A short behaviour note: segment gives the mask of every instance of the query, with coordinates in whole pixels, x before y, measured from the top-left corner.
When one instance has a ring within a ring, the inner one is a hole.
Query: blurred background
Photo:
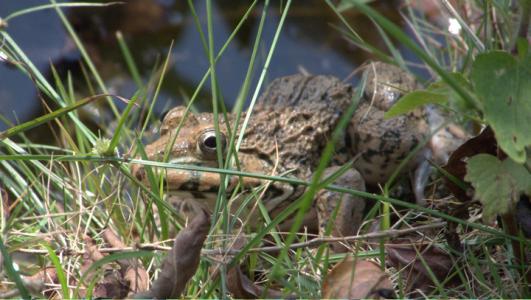
[[[144,81],[149,80],[165,58],[172,43],[170,66],[164,81],[155,112],[160,113],[190,97],[198,83],[208,69],[209,63],[191,11],[186,1],[160,0],[128,0],[123,4],[104,7],[62,8],[64,12],[83,42],[110,92],[128,98],[136,91],[137,87],[131,77],[116,38],[116,31],[122,32]],[[367,53],[347,40],[339,29],[344,27],[339,19],[325,2],[313,1],[293,1],[273,57],[265,84],[277,77],[300,72],[319,74],[330,74],[355,83],[356,77],[348,77],[360,64],[371,58]],[[41,72],[52,82],[51,64],[57,70],[64,82],[68,72],[73,79],[74,89],[81,99],[89,94],[88,86],[80,53],[53,8],[14,18],[6,29]],[[216,65],[221,93],[228,108],[232,106],[242,84],[247,70],[263,7],[259,3]],[[19,123],[43,114],[43,108],[33,81],[11,65],[5,62],[0,64],[0,115],[7,119],[0,123],[0,131],[7,128],[6,122]],[[220,49],[249,7],[249,1],[213,1],[213,25],[216,50]],[[284,1],[272,1],[268,10],[253,80],[255,84],[279,22]],[[385,45],[370,19],[349,10],[344,14],[348,21],[367,41],[385,51]],[[0,18],[25,8],[49,3],[41,0],[0,0]],[[402,27],[399,9],[402,1],[370,1],[373,7]],[[210,83],[205,85],[196,104],[199,110],[210,110]],[[206,9],[204,1],[195,1],[194,5],[202,27],[206,35]],[[99,108],[93,112],[98,118],[103,112]],[[117,102],[118,107],[123,107],[123,103]]]

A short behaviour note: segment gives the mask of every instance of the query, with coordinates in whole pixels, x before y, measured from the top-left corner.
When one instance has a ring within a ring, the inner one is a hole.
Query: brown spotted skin
[[[429,129],[424,108],[419,108],[407,114],[398,116],[391,119],[384,119],[383,115],[403,94],[418,88],[417,84],[414,78],[397,67],[379,62],[370,63],[366,68],[367,80],[364,97],[360,103],[351,121],[348,131],[351,143],[350,150],[353,156],[359,153],[360,157],[354,164],[363,176],[367,183],[371,184],[384,183],[406,157],[422,141],[428,136]],[[410,162],[409,167],[402,171],[406,171],[419,163],[424,157],[423,151],[419,151]]]
[[[331,76],[317,76],[293,75],[274,80],[263,93],[253,110],[238,153],[238,159],[241,170],[248,172],[272,175],[288,174],[293,177],[305,180],[310,179],[321,157],[322,152],[343,112],[351,105],[354,93],[352,87]],[[383,121],[383,113],[403,92],[413,89],[416,85],[415,81],[398,69],[385,70],[389,65],[369,65],[367,73],[374,69],[379,76],[368,75],[370,82],[363,100],[356,112],[343,139],[336,146],[336,159],[327,171],[328,175],[339,167],[338,162],[349,160],[361,155],[356,163],[357,170],[349,170],[334,182],[339,185],[360,190],[365,188],[364,180],[370,183],[382,182],[422,138],[423,122],[421,112],[414,112],[404,117]],[[218,162],[215,153],[206,153],[200,145],[207,133],[214,132],[214,119],[212,113],[185,114],[185,108],[180,106],[173,109],[166,115],[161,128],[161,137],[145,148],[149,160],[163,160],[167,152],[168,162],[213,167],[218,167]],[[361,223],[364,200],[339,193],[320,191],[315,199],[321,233],[328,223],[329,216],[339,207],[332,234],[337,235],[354,234]],[[200,194],[207,192],[217,192],[221,177],[217,174],[168,169],[165,177],[168,190],[189,191],[197,196],[194,200],[212,209],[214,204]],[[275,182],[271,184],[263,200],[266,207],[273,216],[304,193],[304,187]],[[245,114],[241,118],[240,124],[235,124],[235,117],[229,114],[225,120],[221,115],[219,127],[222,135],[229,141],[227,123],[231,132],[239,133]],[[266,183],[253,178],[242,178],[246,190]],[[142,166],[135,165],[132,172],[138,177],[145,180]],[[228,191],[238,184],[238,177],[230,178]],[[395,85],[401,88],[391,90],[388,85]],[[387,80],[385,84],[381,85],[381,80]]]

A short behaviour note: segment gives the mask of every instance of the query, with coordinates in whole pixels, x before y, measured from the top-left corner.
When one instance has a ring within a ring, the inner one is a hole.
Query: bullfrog
[[[161,125],[160,138],[145,147],[148,160],[162,161],[166,156],[169,163],[213,167],[218,167],[218,148],[225,158],[231,133],[241,138],[241,144],[237,151],[237,167],[246,172],[291,177],[309,181],[321,159],[321,155],[341,116],[355,100],[355,92],[352,86],[332,76],[298,74],[274,79],[260,97],[252,111],[243,114],[238,122],[233,114],[219,115],[219,134],[216,134],[213,113],[187,113],[185,106],[177,106],[167,113]],[[420,109],[390,120],[383,120],[383,114],[401,95],[418,87],[414,78],[397,67],[382,63],[372,63],[365,70],[366,84],[364,94],[347,128],[335,146],[335,154],[324,176],[332,175],[348,162],[354,159],[354,166],[348,169],[332,183],[344,187],[364,191],[366,184],[373,185],[384,182],[400,163],[428,133],[424,112]],[[322,190],[315,197],[310,215],[317,214],[319,232],[324,232],[329,220],[333,220],[332,233],[335,237],[355,234],[362,221],[365,199],[351,195]],[[212,211],[221,182],[220,174],[174,169],[166,169],[164,174],[167,195]],[[303,194],[307,187],[281,182],[271,182],[255,178],[231,176],[228,181],[227,192],[232,192],[239,183],[245,192],[260,186],[268,186],[261,200],[272,218]],[[137,178],[146,181],[144,165],[134,165],[132,171]],[[243,137],[239,136],[245,117],[250,113],[249,121],[243,132]],[[421,153],[409,165],[417,165]]]

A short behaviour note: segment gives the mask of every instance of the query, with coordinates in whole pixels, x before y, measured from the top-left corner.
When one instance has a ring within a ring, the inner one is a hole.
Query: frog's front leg
[[[326,190],[320,190],[316,196],[316,204],[319,223],[319,232],[321,236],[324,235],[329,224],[332,226],[331,234],[336,237],[355,235],[362,222],[363,216],[363,212],[365,208],[365,199],[349,194]],[[357,170],[352,168],[347,171],[333,182],[334,185],[347,188],[361,191],[365,191],[365,183],[361,175]],[[348,249],[338,243],[331,246],[335,252],[343,252]],[[325,172],[325,178],[333,174],[339,170],[339,167],[330,167]]]

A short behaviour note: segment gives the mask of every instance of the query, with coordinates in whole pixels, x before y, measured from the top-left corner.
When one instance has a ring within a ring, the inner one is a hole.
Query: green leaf
[[[473,65],[471,77],[476,89],[476,92],[483,102],[484,116],[495,132],[496,139],[503,150],[510,158],[519,163],[524,163],[526,159],[525,147],[531,145],[531,59],[530,55],[519,61],[506,52],[493,51],[488,53],[478,55]]]
[[[405,95],[401,98],[384,114],[384,118],[388,119],[398,115],[407,113],[422,105],[431,104],[437,104],[442,105],[452,110],[459,112],[464,115],[476,115],[473,112],[473,107],[450,86],[445,81],[441,80],[432,83],[424,90],[413,91]],[[472,86],[462,74],[457,72],[448,73],[448,76],[454,79],[456,84],[457,84],[466,90],[471,90]]]
[[[450,109],[459,112],[464,115],[474,115],[475,108],[460,95],[451,87],[443,80],[434,82],[427,88],[429,91],[447,95],[447,104]],[[469,90],[473,90],[471,84],[467,78],[461,73],[457,72],[453,72],[448,75],[453,78],[459,86],[460,85],[463,89]],[[481,109],[480,104],[477,108]]]
[[[436,104],[442,104],[446,102],[448,98],[448,96],[444,94],[430,91],[426,90],[418,90],[409,93],[405,95],[396,102],[384,115],[385,119],[391,118],[409,112],[422,105],[435,103]]]
[[[527,40],[527,39],[519,37],[516,42],[518,55],[521,60],[524,60],[527,55],[528,55],[529,51],[529,44]]]
[[[522,165],[517,163],[510,159],[506,159],[502,162],[492,155],[484,154],[479,154],[469,159],[467,163],[467,174],[464,179],[471,183],[475,190],[474,198],[480,201],[483,206],[483,217],[486,222],[491,221],[495,218],[497,214],[503,214],[509,211],[517,202],[521,194],[531,195],[531,173]]]

